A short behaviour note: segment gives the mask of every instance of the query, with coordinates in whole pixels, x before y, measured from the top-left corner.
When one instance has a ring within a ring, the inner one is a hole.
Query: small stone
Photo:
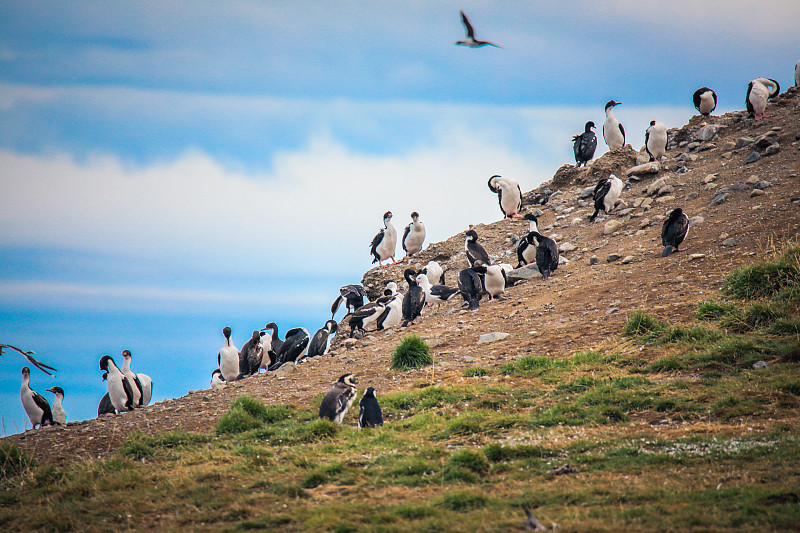
[[[733,247],[737,245],[737,241],[735,238],[729,237],[730,238],[726,238],[722,243],[722,246],[727,247]]]
[[[622,223],[616,220],[611,220],[606,222],[604,226],[604,230],[603,231],[604,235],[608,235],[614,232],[624,225]]]
[[[369,339],[365,339],[361,341],[361,345],[364,347],[366,347],[370,346],[374,344],[374,340]]]
[[[564,265],[569,263],[570,262],[566,257],[562,256],[559,257],[558,265]]]
[[[698,215],[689,218],[689,226],[690,228],[698,225],[704,222],[704,217]]]
[[[638,165],[642,165],[649,162],[650,161],[650,157],[648,153],[646,151],[642,151],[637,154],[636,160],[636,164]]]
[[[668,196],[663,196],[656,199],[657,204],[658,203],[665,203],[673,201],[676,197],[673,195],[666,195]]]
[[[710,183],[716,180],[717,178],[718,177],[714,174],[708,174],[703,180],[704,183]]]
[[[707,190],[705,191],[716,189],[718,185],[715,183],[708,183],[704,185],[704,190]]]
[[[604,313],[607,315],[609,315],[619,311],[619,309],[614,307],[609,309]]]
[[[558,248],[559,252],[564,253],[570,252],[575,250],[576,246],[571,243],[567,242],[565,242],[560,244]]]
[[[761,196],[766,194],[767,193],[763,190],[759,189],[755,189],[751,191],[750,196],[751,197],[756,197]]]
[[[594,192],[595,186],[596,185],[592,185],[584,188],[580,194],[579,194],[578,198],[587,198],[592,196]]]
[[[755,139],[753,146],[755,150],[763,150],[772,145],[777,143],[779,138],[778,133],[770,131],[762,135]]]
[[[613,262],[618,260],[622,258],[622,256],[617,254],[611,254],[606,258],[607,262]]]
[[[689,261],[696,260],[704,258],[706,254],[700,253],[696,253],[694,254],[690,254],[688,258]]]
[[[508,333],[500,332],[494,332],[492,333],[484,334],[479,337],[478,344],[490,343],[505,339],[510,335]]]
[[[764,149],[763,153],[765,156],[772,155],[780,151],[780,144],[776,143],[769,146],[765,149]]]
[[[274,372],[275,377],[278,379],[282,379],[289,375],[297,370],[295,363],[291,362],[287,362],[282,365],[276,370]]]
[[[461,362],[468,363],[474,362],[475,360],[473,357],[469,356],[463,356],[459,358],[460,363]]]
[[[686,201],[690,201],[699,197],[699,193],[697,192],[690,192],[686,197]]]
[[[679,275],[679,276],[672,280],[671,283],[676,284],[684,282],[684,277],[683,275]]]
[[[706,151],[718,148],[715,144],[711,143],[705,143],[700,145],[697,149],[698,152]]]
[[[653,199],[651,198],[646,198],[642,201],[641,206],[643,208],[645,208],[651,206],[653,203]]]
[[[592,256],[589,260],[590,267],[592,265],[593,265],[597,264],[599,261],[598,257],[596,256]]]
[[[760,155],[758,151],[754,151],[746,158],[745,162],[746,164],[750,164],[755,162],[760,159]]]
[[[751,145],[754,141],[754,139],[749,137],[743,137],[737,139],[737,147],[741,148],[744,147]]]
[[[721,150],[725,151],[729,151],[734,150],[737,146],[736,142],[731,141],[727,141],[729,142],[725,142],[721,147]]]
[[[651,162],[639,165],[638,165],[631,168],[626,171],[626,175],[629,176],[635,174],[654,174],[660,172],[661,168],[661,164],[658,162]]]
[[[686,149],[690,151],[696,149],[699,145],[700,147],[700,143],[696,142],[691,142],[687,145]]]
[[[762,369],[767,368],[767,364],[765,361],[761,360],[754,363],[753,362],[752,368],[757,370],[758,369]]]
[[[627,264],[631,263],[634,259],[634,256],[630,255],[624,257],[621,262],[623,264]]]
[[[716,137],[719,129],[719,125],[706,125],[698,130],[695,134],[694,138],[699,141],[709,141]]]
[[[670,185],[666,185],[662,187],[657,191],[658,196],[663,196],[671,194],[674,192],[674,187]]]
[[[753,185],[754,185],[760,181],[761,181],[759,177],[756,175],[752,175],[747,178],[746,183]]]
[[[633,205],[636,208],[640,207],[644,199],[640,197],[635,199]]]
[[[652,183],[648,186],[646,192],[647,196],[652,196],[656,194],[661,188],[667,185],[664,178],[659,178]]]
[[[349,349],[355,347],[358,342],[358,340],[353,338],[347,338],[349,339],[345,339],[343,343],[346,349]]]
[[[642,229],[646,228],[651,224],[651,220],[648,218],[643,218],[640,222],[640,226],[639,224],[640,229]]]

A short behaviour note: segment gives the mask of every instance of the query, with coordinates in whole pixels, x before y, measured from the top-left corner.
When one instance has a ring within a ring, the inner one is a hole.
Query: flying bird
[[[595,125],[593,121],[588,121],[585,125],[584,133],[573,136],[573,148],[577,167],[584,166],[593,158],[597,144],[597,139],[595,133],[591,130],[595,129]]]
[[[16,351],[25,357],[29,362],[42,371],[47,374],[53,376],[48,370],[56,372],[58,371],[56,369],[37,360],[32,356],[36,353],[32,351],[25,351],[21,349],[11,345],[5,344],[0,344],[0,355],[4,354],[3,353],[3,349],[7,348]]]
[[[496,44],[488,41],[477,40],[474,36],[474,29],[466,14],[461,9],[461,19],[466,31],[466,39],[457,41],[453,44],[467,46],[471,48],[477,48],[489,45],[495,47],[502,48],[502,46]]]

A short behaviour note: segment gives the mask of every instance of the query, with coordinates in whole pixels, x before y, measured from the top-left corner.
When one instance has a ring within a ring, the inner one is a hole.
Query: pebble
[[[700,147],[700,143],[696,142],[691,142],[685,147],[690,151],[696,149],[699,145]]]
[[[700,224],[704,222],[704,217],[698,215],[689,218],[689,226],[690,228]]]
[[[671,194],[674,192],[674,187],[671,185],[666,185],[662,187],[657,191],[658,196],[663,196]]]
[[[727,247],[733,247],[737,245],[737,241],[735,238],[729,237],[730,238],[726,238],[722,243],[722,246]]]
[[[673,195],[668,195],[657,198],[656,202],[659,203],[666,203],[675,200],[676,197]]]
[[[639,227],[641,228],[639,229],[643,229],[647,227],[651,224],[651,220],[648,218],[643,218],[640,223]]]
[[[597,264],[599,261],[598,257],[596,256],[592,256],[589,260],[590,267],[592,265],[593,265]]]
[[[611,220],[605,223],[603,231],[604,235],[608,235],[614,232],[624,225],[622,223],[616,220]]]
[[[741,148],[744,147],[751,145],[754,141],[754,139],[749,137],[743,137],[737,139],[737,147]]]
[[[576,246],[574,244],[567,242],[565,242],[560,244],[558,248],[559,252],[564,253],[570,252],[575,250]]]
[[[762,180],[755,184],[754,188],[757,189],[766,189],[771,187],[772,185],[773,184],[768,181],[766,181]]]
[[[634,256],[630,255],[629,256],[625,256],[622,260],[622,264],[628,264],[630,263],[634,260]]]
[[[647,196],[652,196],[656,194],[659,190],[667,184],[664,178],[659,178],[652,183],[648,186],[646,192]]]
[[[500,332],[494,332],[492,333],[484,334],[479,337],[478,344],[490,343],[505,339],[510,335],[508,333]]]
[[[700,196],[698,192],[690,192],[686,197],[686,201],[690,201]]]
[[[629,176],[635,174],[654,174],[660,172],[661,168],[661,164],[658,162],[651,162],[635,166],[630,168],[626,171],[626,175]]]
[[[469,356],[463,356],[459,358],[459,361],[466,363],[470,363],[475,361],[475,359],[473,357]]]
[[[671,283],[675,284],[684,282],[684,277],[683,275],[679,275],[679,276],[672,280]]]
[[[653,199],[651,198],[646,198],[642,201],[641,206],[643,208],[645,208],[651,206],[653,203]]]
[[[780,151],[780,144],[776,143],[769,146],[765,149],[764,149],[763,153],[765,156],[772,155]]]
[[[758,151],[754,151],[746,158],[745,162],[746,164],[750,164],[755,162],[760,159],[760,155]]]
[[[751,197],[755,197],[764,195],[767,193],[763,190],[759,189],[755,189],[751,191],[750,196]]]
[[[767,364],[765,361],[761,360],[754,363],[753,362],[752,368],[755,369],[762,369],[767,368]]]
[[[725,151],[729,151],[734,149],[738,146],[737,145],[736,143],[732,141],[728,141],[721,146],[721,149]]]
[[[759,177],[756,175],[751,175],[747,178],[746,183],[753,185],[754,185],[760,181],[761,181]]]
[[[610,263],[618,260],[622,258],[622,256],[617,254],[612,254],[608,256],[606,260]]]
[[[715,189],[718,185],[715,183],[707,183],[706,185],[705,183],[704,190],[706,190],[706,191]]]
[[[704,258],[706,254],[700,253],[696,253],[694,254],[690,254],[688,258],[689,261],[694,260],[700,259]]]
[[[706,125],[697,131],[694,136],[695,139],[701,141],[709,141],[716,137],[719,129],[719,125]]]
[[[708,174],[703,180],[704,183],[710,183],[716,180],[717,176],[714,174]]]
[[[609,315],[619,311],[619,309],[614,307],[609,309],[604,313],[607,315]]]

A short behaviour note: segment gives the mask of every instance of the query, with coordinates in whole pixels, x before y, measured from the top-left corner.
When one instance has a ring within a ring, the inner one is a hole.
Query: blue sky
[[[397,228],[407,224],[411,210],[419,211],[433,243],[476,223],[498,220],[500,212],[485,183],[493,173],[513,177],[527,190],[550,178],[559,165],[572,162],[571,139],[588,119],[602,124],[604,103],[612,98],[624,103],[614,111],[628,131],[628,141],[639,149],[650,119],[679,127],[692,115],[691,94],[698,86],[709,85],[719,94],[718,112],[743,108],[747,81],[758,76],[772,77],[788,88],[800,50],[798,2],[687,2],[600,2],[0,2],[0,337],[0,341],[32,349],[60,370],[57,379],[33,372],[34,389],[62,385],[69,419],[91,418],[104,391],[96,361],[106,352],[118,358],[125,347],[134,353],[134,368],[154,377],[156,400],[207,386],[222,339],[221,327],[231,325],[237,346],[265,322],[320,328],[340,284],[359,281],[370,264],[367,246],[387,209],[394,211]],[[22,429],[25,421],[18,394],[22,358],[9,353],[0,360],[0,414],[6,434]],[[467,11],[479,37],[505,46],[471,50],[452,44],[463,36],[458,9]]]

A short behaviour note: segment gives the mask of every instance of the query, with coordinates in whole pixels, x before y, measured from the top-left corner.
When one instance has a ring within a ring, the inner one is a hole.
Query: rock
[[[647,187],[646,194],[648,196],[652,196],[656,194],[661,188],[667,185],[664,178],[659,178],[652,183]]]
[[[707,190],[712,190],[717,188],[717,184],[715,183],[708,183],[704,185],[704,190],[709,191]]]
[[[575,250],[576,246],[568,242],[565,242],[560,244],[558,248],[559,252],[564,253],[570,252]]]
[[[705,143],[700,145],[697,149],[698,152],[706,151],[711,150],[716,148],[716,145],[712,143]]]
[[[562,256],[559,257],[558,265],[564,265],[569,263],[570,262],[566,257]]]
[[[604,235],[608,235],[614,232],[624,225],[622,223],[616,220],[611,220],[605,223],[603,231]]]
[[[698,225],[704,222],[704,217],[698,215],[689,218],[689,226],[690,228]]]
[[[619,311],[619,309],[615,307],[612,307],[605,312],[606,315],[609,315]]]
[[[749,189],[749,185],[742,183],[736,183],[727,185],[717,190],[711,200],[709,205],[719,205],[726,201],[730,193]]]
[[[370,346],[374,344],[374,339],[368,338],[367,339],[363,339],[360,344],[364,347],[366,347]]]
[[[643,208],[645,208],[651,206],[653,203],[653,199],[651,198],[646,198],[642,201],[641,206]]]
[[[760,159],[760,154],[758,151],[754,151],[746,158],[745,162],[746,164],[750,164],[755,162]]]
[[[492,333],[484,334],[479,337],[478,344],[482,344],[495,342],[506,338],[510,335],[508,333],[500,332],[494,332]]]
[[[654,174],[660,172],[661,168],[661,164],[658,162],[651,162],[639,165],[638,165],[628,169],[625,174],[628,176],[635,174]]]
[[[656,199],[657,204],[658,203],[666,203],[675,200],[676,197],[673,195],[666,195],[668,196],[663,196]]]
[[[716,180],[717,176],[714,174],[709,174],[703,179],[703,183],[710,183]]]
[[[511,270],[507,275],[508,284],[513,285],[521,281],[527,281],[541,275],[535,263],[533,264],[526,265],[518,269]]]
[[[747,178],[746,183],[753,185],[754,185],[760,181],[761,181],[759,177],[756,175],[752,175]]]
[[[770,131],[756,138],[753,144],[754,150],[763,150],[769,146],[777,143],[779,138],[778,134],[776,132]]]
[[[696,142],[691,142],[685,147],[690,151],[695,150],[699,145],[700,147],[700,143]]]
[[[721,147],[721,150],[725,151],[729,151],[734,150],[737,146],[736,142],[731,141],[727,141],[729,142],[725,142]]]
[[[744,147],[751,145],[754,141],[754,139],[749,137],[743,137],[737,139],[737,147],[741,148]]]
[[[606,260],[610,263],[618,260],[621,259],[622,256],[617,254],[612,254],[608,256]]]
[[[592,256],[589,260],[590,267],[592,265],[593,265],[597,264],[599,261],[598,257],[596,256]]]
[[[638,165],[642,165],[649,162],[650,160],[650,156],[646,151],[642,151],[637,154],[636,160],[636,164]]]
[[[623,264],[628,264],[630,263],[634,260],[634,256],[630,255],[628,255],[623,258],[621,262]]]
[[[671,194],[674,192],[674,187],[671,185],[665,185],[658,190],[657,193],[658,196],[663,196]]]
[[[469,356],[463,356],[459,358],[460,363],[461,362],[468,363],[474,362],[475,360],[473,357]]]
[[[684,278],[683,274],[678,276],[670,282],[676,284],[684,282]]]
[[[694,254],[690,254],[688,258],[689,261],[696,260],[704,258],[706,254],[700,253],[696,253]]]
[[[639,197],[634,200],[633,205],[636,208],[640,207],[644,199],[644,198]]]
[[[698,192],[690,192],[686,197],[686,201],[690,201],[700,196]]]
[[[595,185],[592,185],[585,187],[581,192],[578,197],[580,199],[584,198],[588,198],[592,196],[595,188]]]
[[[706,125],[695,132],[694,139],[700,141],[710,141],[718,135],[719,125]]]
[[[646,228],[651,224],[651,220],[648,218],[643,218],[640,222],[640,226],[639,224],[640,229],[642,229]]]
[[[358,342],[358,340],[354,338],[348,338],[343,341],[343,344],[346,349],[350,349],[354,347],[355,347]]]
[[[780,144],[776,143],[769,146],[765,149],[764,149],[763,153],[765,156],[772,155],[776,153],[780,150]]]
[[[735,238],[729,237],[731,238],[727,238],[722,242],[722,246],[727,247],[733,247],[737,245],[737,241]]]
[[[755,189],[751,191],[750,196],[751,197],[756,197],[761,196],[766,194],[767,193],[763,190],[759,189]]]
[[[761,360],[754,363],[753,362],[752,368],[757,370],[758,369],[763,369],[768,367],[766,366],[768,366],[766,362],[762,360]]]
[[[287,362],[282,365],[274,371],[274,374],[277,379],[282,379],[289,375],[297,370],[295,363],[291,362]]]

